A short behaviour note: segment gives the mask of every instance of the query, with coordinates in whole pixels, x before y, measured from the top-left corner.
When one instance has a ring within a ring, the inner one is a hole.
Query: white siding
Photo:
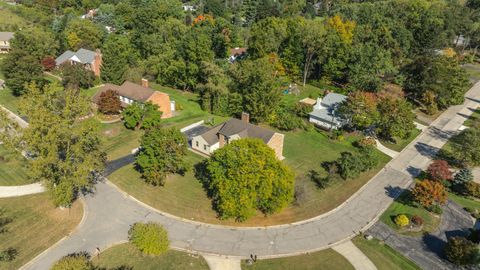
[[[212,151],[217,149],[210,150],[214,147],[212,146],[211,148],[210,145],[200,136],[195,136],[197,137],[193,137],[192,140],[191,145],[192,143],[192,149],[193,149],[209,156]]]
[[[308,121],[320,127],[328,129],[337,129],[341,126],[339,125],[335,125],[310,116]]]

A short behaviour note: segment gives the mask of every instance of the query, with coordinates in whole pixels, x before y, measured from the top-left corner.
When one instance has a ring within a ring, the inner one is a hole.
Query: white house
[[[8,53],[10,50],[10,40],[13,38],[14,34],[15,33],[9,32],[0,32],[0,53]]]
[[[338,111],[340,104],[347,100],[347,96],[335,93],[331,93],[322,98],[317,98],[317,101],[313,108],[313,111],[309,115],[309,121],[319,127],[324,128],[329,130],[334,129],[339,129],[345,124],[345,120],[341,117]]]

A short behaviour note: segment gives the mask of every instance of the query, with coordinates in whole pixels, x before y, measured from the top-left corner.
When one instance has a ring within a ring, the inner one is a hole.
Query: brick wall
[[[162,93],[157,91],[146,101],[150,101],[154,104],[156,104],[160,107],[159,109],[162,113],[162,118],[168,118],[172,117],[172,114],[170,104],[170,99],[168,94]]]
[[[279,133],[275,133],[267,144],[270,147],[275,151],[276,157],[280,160],[284,160],[283,153],[284,135]]]

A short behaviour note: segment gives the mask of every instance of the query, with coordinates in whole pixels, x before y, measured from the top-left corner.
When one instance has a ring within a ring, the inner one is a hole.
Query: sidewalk
[[[332,247],[332,249],[339,253],[349,261],[353,265],[356,270],[377,270],[376,266],[372,263],[368,257],[350,241],[347,241]]]
[[[40,193],[44,192],[46,190],[44,186],[39,183],[34,183],[34,184],[19,186],[0,186],[0,198],[4,198],[21,196]]]

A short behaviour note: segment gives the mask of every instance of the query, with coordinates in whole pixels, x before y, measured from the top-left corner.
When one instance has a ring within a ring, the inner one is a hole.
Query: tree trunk
[[[306,61],[305,62],[303,83],[303,87],[305,87],[309,69],[311,62],[312,57],[313,59],[313,53],[307,53]]]

